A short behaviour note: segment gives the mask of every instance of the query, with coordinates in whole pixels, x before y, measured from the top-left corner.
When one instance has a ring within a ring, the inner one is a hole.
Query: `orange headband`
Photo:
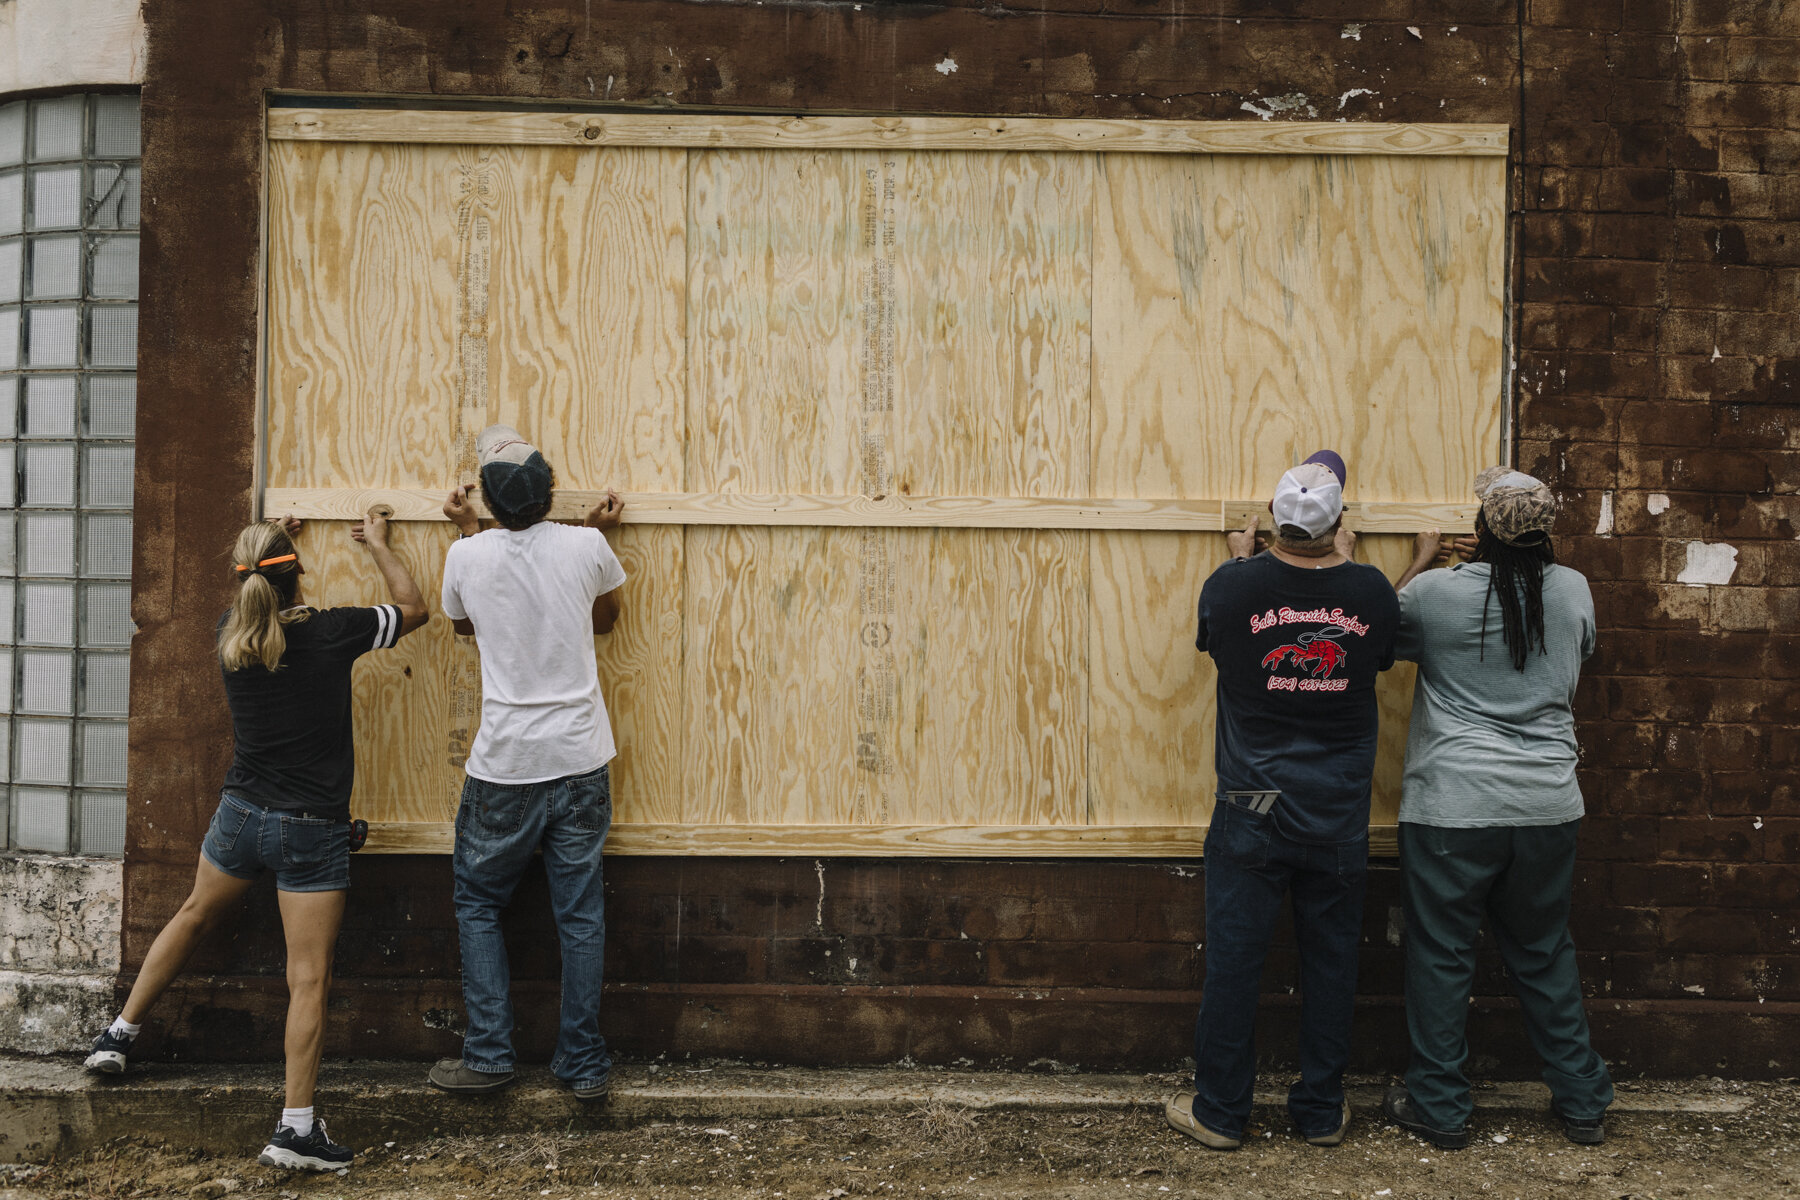
[[[297,560],[297,553],[291,553],[285,556],[273,557],[261,560],[255,564],[255,568],[260,568]],[[254,568],[234,563],[234,569],[241,574],[250,573]]]

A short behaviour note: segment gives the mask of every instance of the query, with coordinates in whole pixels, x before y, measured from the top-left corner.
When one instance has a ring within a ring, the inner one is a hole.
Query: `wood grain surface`
[[[602,149],[637,146],[713,149],[1043,151],[1196,154],[1309,154],[1405,156],[1505,156],[1510,128],[1503,124],[1456,124],[1294,121],[1211,121],[989,117],[834,117],[628,113],[543,113],[346,109],[277,108],[268,113],[270,141],[323,141],[489,145],[546,144]]]
[[[1105,529],[1216,532],[1243,528],[1253,516],[1268,526],[1267,500],[1235,500],[962,496],[841,495],[645,492],[621,491],[626,524],[816,526],[1098,530]],[[340,489],[270,488],[262,494],[262,512],[316,519],[353,520],[379,504],[392,510],[394,520],[448,521],[442,512],[449,484],[433,489]],[[1352,502],[1345,504],[1345,525],[1359,532],[1408,533],[1435,528],[1445,532],[1469,532],[1478,507],[1472,500],[1464,503],[1423,504]],[[606,498],[604,491],[557,489],[551,519],[577,521]],[[482,516],[490,516],[477,494],[473,500]]]
[[[271,112],[265,513],[309,518],[301,543],[314,603],[379,602],[381,581],[343,529],[377,503],[395,510],[395,545],[434,603],[450,530],[439,509],[450,485],[474,481],[473,433],[504,420],[538,444],[559,474],[554,518],[577,520],[611,488],[625,495],[627,523],[610,536],[629,573],[621,625],[595,645],[616,737],[614,852],[672,854],[1197,855],[1211,809],[1214,689],[1210,661],[1192,647],[1195,599],[1230,530],[1259,515],[1281,470],[1327,444],[1351,463],[1346,523],[1364,533],[1362,556],[1397,576],[1418,528],[1470,529],[1469,478],[1499,450],[1505,127],[375,112],[288,110]],[[358,813],[376,822],[377,851],[445,852],[480,698],[475,647],[440,619],[357,668]],[[1373,823],[1390,849],[1412,677],[1403,666],[1385,675]]]
[[[1146,826],[973,826],[833,825],[793,826],[614,823],[605,847],[607,855],[804,857],[1073,858],[1084,857],[1201,858],[1208,825]],[[364,854],[450,854],[455,846],[453,823],[372,823]],[[1370,853],[1391,858],[1398,854],[1396,825],[1371,825]]]

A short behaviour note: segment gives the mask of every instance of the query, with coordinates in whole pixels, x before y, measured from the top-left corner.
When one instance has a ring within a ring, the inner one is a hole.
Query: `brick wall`
[[[1592,578],[1602,636],[1580,690],[1582,785],[1590,809],[1578,895],[1578,941],[1604,953],[1589,973],[1592,987],[1616,996],[1749,1002],[1800,1000],[1800,804],[1794,788],[1800,694],[1800,169],[1800,8],[1776,3],[1581,3],[1530,5],[1522,121],[1519,311],[1519,463],[1556,486],[1569,508],[1561,533],[1563,558]],[[1725,558],[1718,585],[1682,581],[1693,555]]]
[[[590,79],[621,101],[782,109],[1256,119],[1252,114],[1512,124],[1514,135],[1517,458],[1566,498],[1562,556],[1593,579],[1603,631],[1579,700],[1588,799],[1576,929],[1600,1047],[1627,1071],[1793,1074],[1800,1037],[1800,810],[1792,791],[1796,736],[1796,312],[1800,292],[1800,8],[1771,2],[1312,0],[1054,0],[1039,5],[542,1],[456,8],[379,0],[340,12],[292,0],[149,0],[143,284],[131,834],[125,870],[127,971],[185,892],[230,737],[202,620],[225,602],[215,557],[247,516],[254,464],[259,138],[263,89],[588,101]],[[1186,1054],[1201,978],[1202,880],[1193,863],[629,859],[610,864],[608,1035],[632,1053],[715,1054],[794,1061],[1054,1060],[1101,1065],[1168,1063]],[[457,963],[446,859],[356,861],[331,1052],[429,1055],[454,1049]],[[238,927],[204,952],[151,1031],[171,1053],[278,1055],[282,994],[274,902],[260,893]],[[1375,869],[1365,931],[1358,1066],[1391,1070],[1404,1061],[1392,864]],[[542,1055],[553,1030],[555,956],[541,880],[529,880],[511,916],[524,1048]],[[1530,1057],[1490,955],[1483,958],[1476,1009],[1478,1067],[1530,1074]],[[1265,1056],[1292,1059],[1293,949],[1285,937],[1271,958]],[[1736,549],[1727,584],[1688,586],[1689,557],[1694,543]]]

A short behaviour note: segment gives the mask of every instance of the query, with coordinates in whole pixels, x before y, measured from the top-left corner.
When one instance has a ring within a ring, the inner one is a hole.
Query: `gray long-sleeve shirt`
[[[1577,757],[1572,706],[1581,665],[1594,650],[1596,625],[1592,599],[1585,577],[1569,568],[1553,564],[1544,574],[1545,653],[1532,646],[1523,673],[1515,669],[1503,636],[1498,597],[1488,597],[1490,567],[1483,562],[1419,575],[1400,595],[1401,617],[1396,656],[1419,664],[1406,756],[1399,821],[1449,827],[1559,824],[1582,817],[1584,808],[1575,773]]]

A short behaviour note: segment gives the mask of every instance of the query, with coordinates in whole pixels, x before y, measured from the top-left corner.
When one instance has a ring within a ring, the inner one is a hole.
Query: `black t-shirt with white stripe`
[[[347,817],[354,776],[351,704],[351,672],[355,660],[367,651],[394,646],[400,634],[401,614],[395,605],[310,610],[310,617],[285,625],[286,647],[279,670],[271,672],[259,665],[222,673],[235,736],[234,758],[225,778],[225,788],[270,808]]]

